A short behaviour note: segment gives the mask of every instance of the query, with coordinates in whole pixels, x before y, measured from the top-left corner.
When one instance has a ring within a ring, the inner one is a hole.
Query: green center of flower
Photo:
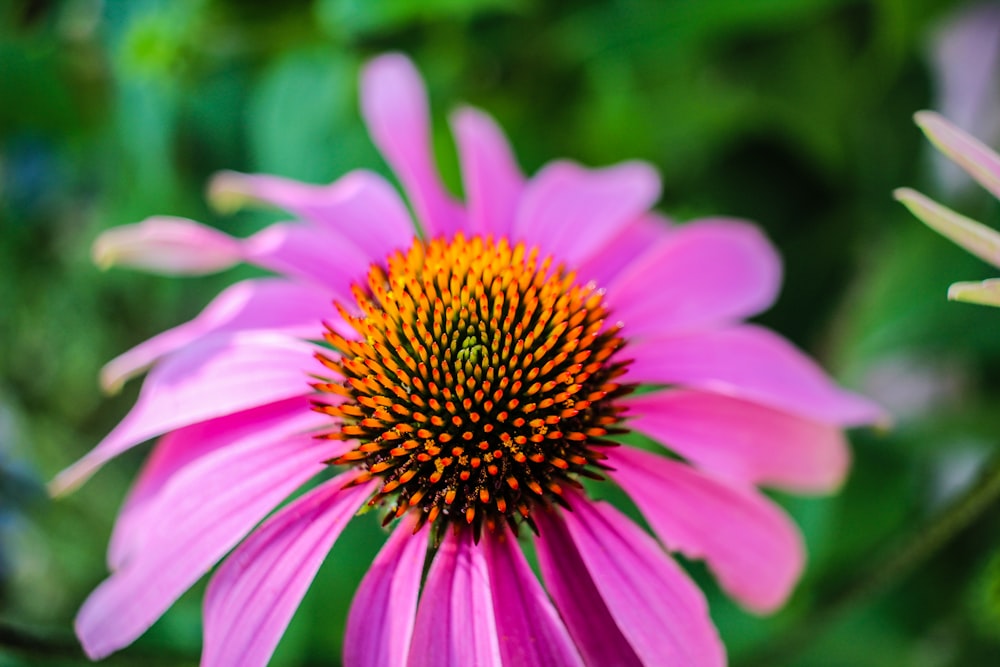
[[[359,335],[350,340],[328,329],[324,337],[340,355],[321,355],[322,360],[339,378],[315,386],[340,398],[334,406],[318,403],[316,408],[340,419],[340,429],[327,437],[356,441],[356,447],[333,462],[362,467],[357,484],[379,477],[383,483],[369,504],[390,506],[386,522],[409,511],[419,512],[418,523],[435,522],[439,529],[452,522],[493,530],[504,521],[515,527],[523,521],[534,527],[530,517],[533,508],[559,501],[567,486],[579,486],[578,475],[602,480],[602,448],[613,444],[603,438],[616,430],[624,409],[614,401],[632,388],[615,382],[628,364],[613,358],[624,344],[619,325],[608,326],[601,293],[592,285],[576,285],[575,276],[537,251],[502,240],[457,235],[453,240],[416,241],[408,251],[391,254],[385,267],[375,264],[369,270],[367,289],[356,285],[353,292],[361,314],[355,317],[338,305],[341,315]]]

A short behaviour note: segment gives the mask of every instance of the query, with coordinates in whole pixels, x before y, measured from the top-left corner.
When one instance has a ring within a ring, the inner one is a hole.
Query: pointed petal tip
[[[949,300],[979,305],[995,306],[1000,307],[1000,279],[991,279],[979,282],[960,282],[952,284],[949,288],[947,295]]]
[[[362,66],[360,73],[360,87],[362,108],[372,110],[381,102],[389,100],[406,100],[411,101],[420,98],[420,106],[426,106],[426,91],[422,76],[413,61],[403,52],[389,52],[372,58]]]
[[[206,188],[206,199],[212,208],[217,212],[224,215],[230,215],[241,210],[253,201],[245,176],[238,172],[226,170],[218,172],[211,177]]]
[[[118,266],[128,267],[162,275],[204,275],[218,272],[231,267],[242,259],[239,243],[231,237],[213,228],[190,219],[173,216],[154,216],[137,223],[119,226],[104,231],[94,240],[91,252],[94,262],[103,269]]]
[[[995,266],[1000,266],[1000,233],[976,221],[964,216],[916,191],[906,188],[898,188],[893,195],[916,217],[932,229],[984,261]]]
[[[921,110],[913,113],[913,119],[916,124],[926,131],[929,125],[932,127],[936,124],[941,122],[948,123],[939,113],[929,110]]]
[[[915,112],[913,118],[915,123],[929,140],[940,149],[947,153],[946,146],[954,142],[944,135],[951,133],[957,133],[960,137],[972,139],[966,133],[937,112],[926,110]]]
[[[866,427],[878,430],[890,430],[894,425],[894,420],[891,414],[882,406],[865,396],[850,391],[844,390],[848,394],[852,395],[856,399],[857,405],[857,419],[845,421],[841,426],[847,428],[857,428]]]
[[[1000,199],[1000,157],[995,150],[985,143],[946,118],[934,112],[922,111],[915,115],[915,121],[933,145],[977,182]]]
[[[83,617],[83,609],[74,621],[74,631],[86,656],[93,662],[102,660],[115,652],[116,649],[101,644],[92,634],[89,630]]]
[[[81,460],[60,472],[46,485],[46,489],[50,497],[54,499],[62,498],[74,492],[88,480],[93,475],[93,469],[89,466],[83,465],[84,459]]]
[[[124,236],[120,230],[134,226],[128,225],[123,227],[116,227],[100,233],[94,240],[91,245],[90,253],[93,264],[102,271],[106,271],[114,267],[125,254],[123,246]]]
[[[463,104],[451,110],[448,116],[449,123],[453,126],[478,124],[483,123],[495,124],[494,119],[485,111],[476,107],[467,104]]]
[[[124,376],[112,373],[106,365],[100,372],[99,381],[99,385],[102,392],[107,396],[114,396],[120,393],[130,376]]]
[[[377,79],[388,76],[410,75],[414,74],[419,78],[416,66],[408,55],[400,51],[391,51],[379,55],[370,59],[362,66],[361,73],[362,82],[372,82],[373,77]]]
[[[102,271],[106,271],[113,267],[115,262],[115,258],[112,248],[104,237],[104,234],[100,234],[94,241],[91,246],[91,260],[96,267]]]
[[[944,212],[951,213],[952,212],[920,192],[908,187],[901,187],[893,190],[893,198],[902,204],[916,217],[936,230],[936,225]]]

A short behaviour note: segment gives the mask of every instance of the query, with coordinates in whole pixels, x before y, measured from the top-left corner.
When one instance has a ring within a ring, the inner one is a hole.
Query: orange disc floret
[[[355,441],[358,445],[333,463],[363,467],[362,481],[378,477],[384,482],[370,504],[391,504],[387,521],[408,511],[420,512],[418,526],[430,520],[440,527],[452,522],[493,529],[502,523],[529,522],[532,508],[558,502],[565,486],[579,486],[578,476],[601,479],[602,448],[614,444],[603,438],[616,431],[624,410],[614,402],[633,388],[616,382],[628,364],[615,358],[624,343],[618,324],[608,324],[609,315],[594,284],[578,285],[574,274],[521,244],[512,246],[504,239],[456,236],[449,240],[417,241],[406,251],[390,255],[385,266],[372,265],[366,286],[354,286],[357,315],[338,304],[339,313],[359,337],[345,338],[328,327],[324,336],[336,353],[321,355],[323,363],[340,377],[314,386],[339,397],[338,405],[317,404],[315,408],[338,418],[341,427],[326,437]]]

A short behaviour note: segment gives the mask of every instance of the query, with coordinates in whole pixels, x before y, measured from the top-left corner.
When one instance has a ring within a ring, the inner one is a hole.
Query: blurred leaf
[[[382,0],[375,2],[368,0],[319,0],[316,11],[320,23],[331,35],[346,36],[384,31],[402,27],[420,20],[429,20],[449,18],[468,18],[481,13],[502,11],[509,12],[521,11],[531,4],[534,0]]]
[[[985,564],[977,575],[971,580],[967,596],[970,616],[979,632],[996,644],[1000,647],[1000,549],[994,549],[993,553],[985,560]]]
[[[355,103],[356,97],[357,66],[355,61],[331,49],[313,47],[296,51],[282,57],[267,69],[252,95],[247,113],[253,169],[314,182],[327,182],[349,169],[372,162],[373,150],[361,126]]]

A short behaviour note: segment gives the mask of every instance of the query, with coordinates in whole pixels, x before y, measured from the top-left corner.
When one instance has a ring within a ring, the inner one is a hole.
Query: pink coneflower
[[[900,188],[895,191],[895,197],[925,224],[988,263],[1000,268],[1000,233],[935,202],[920,193],[908,188]],[[1000,199],[1000,155],[934,112],[923,111],[916,114],[915,120],[935,146],[996,197]],[[948,291],[948,299],[1000,307],[1000,278],[976,282],[961,282],[952,284]]]
[[[326,188],[260,175],[221,174],[210,193],[225,208],[250,199],[286,209],[302,221],[274,225],[240,240],[187,220],[158,218],[105,233],[96,244],[97,261],[181,274],[214,272],[245,260],[280,276],[247,280],[228,288],[195,319],[147,341],[108,364],[101,379],[109,389],[151,366],[135,408],[103,442],[53,483],[58,491],[73,488],[110,458],[150,438],[161,436],[120,514],[108,552],[112,574],[82,606],[76,629],[90,657],[100,658],[134,641],[189,587],[232,551],[213,575],[205,598],[203,666],[266,664],[322,561],[346,524],[369,504],[393,530],[355,595],[346,628],[344,661],[347,666],[593,665],[719,666],[727,660],[703,596],[667,550],[705,560],[725,591],[753,612],[768,612],[783,604],[804,567],[802,540],[788,516],[756,489],[757,484],[816,493],[836,488],[849,465],[841,427],[877,420],[876,406],[835,386],[814,363],[775,333],[739,321],[771,305],[780,285],[779,259],[763,235],[748,223],[718,218],[672,227],[649,211],[660,191],[656,172],[635,162],[595,170],[557,161],[525,181],[496,123],[480,111],[462,108],[452,117],[467,199],[461,206],[440,186],[429,145],[427,93],[408,59],[388,54],[369,63],[362,76],[362,110],[373,139],[403,184],[422,234],[394,189],[375,174],[354,171]],[[581,479],[611,480],[630,494],[656,535],[650,535],[609,504],[589,499]],[[618,445],[614,440],[633,429],[669,446],[673,456]],[[332,467],[340,472],[273,513],[293,491]],[[544,588],[521,551],[520,540],[533,535]]]

